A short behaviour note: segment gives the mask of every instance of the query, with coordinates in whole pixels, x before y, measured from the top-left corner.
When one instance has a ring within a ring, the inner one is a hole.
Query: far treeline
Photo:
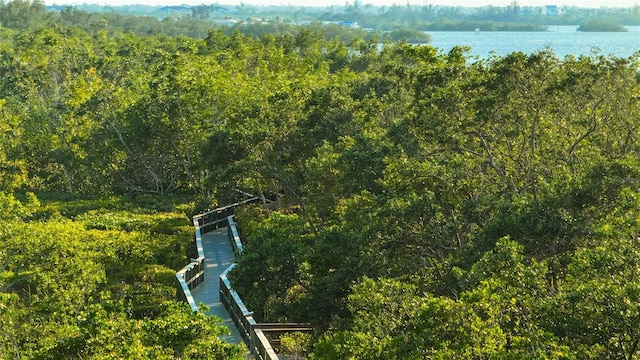
[[[233,201],[233,189],[242,189],[274,200],[273,208],[247,207],[237,215],[246,248],[229,278],[260,322],[297,322],[313,324],[314,334],[292,337],[285,342],[298,354],[318,359],[636,359],[640,358],[640,55],[627,58],[599,55],[557,57],[551,50],[477,60],[462,46],[448,50],[378,39],[327,40],[324,28],[303,27],[279,34],[248,35],[213,27],[203,38],[157,34],[138,35],[104,21],[86,29],[44,12],[34,13],[50,25],[9,26],[3,11],[0,33],[0,194],[2,198],[0,269],[0,357],[30,359],[87,358],[241,358],[242,349],[215,340],[222,330],[209,320],[171,302],[171,272],[184,261],[191,236],[170,209],[144,205],[150,200],[184,196],[194,209]],[[38,200],[68,196],[113,199],[88,208],[59,201],[43,209]],[[131,196],[135,205],[121,203],[115,196]],[[188,205],[175,205],[177,212],[186,211]]]
[[[352,2],[348,1],[343,5],[323,6],[272,5],[268,6],[252,5],[246,1],[239,5],[225,5],[224,1],[213,4],[170,6],[146,6],[142,5],[106,6],[87,4],[73,6],[74,10],[95,14],[112,15],[117,14],[143,16],[157,19],[176,20],[187,18],[231,26],[235,24],[247,24],[264,26],[267,33],[274,24],[296,24],[312,22],[343,23],[374,31],[390,31],[404,29],[419,31],[473,31],[477,28],[487,31],[546,31],[549,26],[567,25],[578,26],[586,22],[596,21],[621,26],[638,26],[640,22],[640,5],[625,8],[617,6],[614,1],[609,7],[595,8],[550,5],[542,6],[525,6],[516,1],[504,6],[490,6],[468,7],[425,4],[413,5],[400,1],[392,6],[377,6],[369,4],[365,1],[356,0]],[[64,5],[48,6],[51,11],[65,11],[68,6]]]

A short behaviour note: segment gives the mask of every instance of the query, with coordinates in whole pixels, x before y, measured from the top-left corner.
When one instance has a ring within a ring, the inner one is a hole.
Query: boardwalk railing
[[[198,311],[198,307],[190,291],[204,280],[204,262],[205,258],[202,243],[202,234],[228,225],[228,219],[233,213],[237,207],[260,200],[258,197],[253,196],[248,199],[217,209],[193,216],[193,222],[195,229],[195,239],[198,256],[196,259],[192,258],[190,263],[175,274],[178,281],[178,298],[188,303],[193,311]]]
[[[312,328],[307,325],[297,324],[287,324],[257,323],[253,317],[253,312],[249,311],[240,297],[232,287],[226,275],[237,265],[234,263],[224,271],[220,278],[220,299],[229,313],[240,334],[252,353],[259,360],[275,360],[280,359],[271,344],[279,345],[281,336],[286,333],[297,332],[311,332]],[[202,245],[202,234],[228,225],[228,237],[236,255],[242,255],[243,247],[236,224],[233,217],[236,208],[245,204],[262,200],[258,197],[252,196],[246,200],[194,216],[193,220],[198,258],[194,259],[185,267],[176,273],[179,285],[179,297],[184,301],[188,302],[193,311],[198,311],[198,307],[190,291],[204,280],[204,251]]]
[[[288,323],[257,323],[253,317],[253,312],[248,310],[241,298],[232,287],[227,275],[237,264],[233,264],[223,272],[220,277],[220,298],[252,354],[258,359],[263,360],[275,360],[279,359],[277,354],[272,345],[279,345],[281,336],[287,333],[296,332],[312,332],[312,328],[309,325]],[[229,241],[237,254],[242,254],[243,248],[233,216],[229,216],[227,220]]]

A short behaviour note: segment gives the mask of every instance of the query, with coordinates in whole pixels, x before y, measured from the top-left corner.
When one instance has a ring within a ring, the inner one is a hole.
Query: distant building
[[[337,23],[339,25],[350,28],[359,28],[359,26],[357,22],[355,21],[342,21]]]
[[[545,14],[548,16],[559,16],[561,13],[561,9],[556,5],[545,5]]]

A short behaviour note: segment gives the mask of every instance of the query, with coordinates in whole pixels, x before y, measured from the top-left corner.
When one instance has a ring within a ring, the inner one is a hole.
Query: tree
[[[3,0],[0,4],[0,26],[17,29],[24,29],[43,28],[47,26],[52,17],[50,13],[47,13],[44,1],[36,0],[15,0],[7,1]]]
[[[498,353],[504,345],[504,335],[496,325],[477,316],[468,305],[450,299],[435,297],[429,294],[420,294],[415,287],[394,280],[386,279],[376,281],[364,279],[349,297],[349,307],[354,314],[354,323],[351,330],[329,333],[316,344],[312,359],[349,358],[367,359],[392,358],[419,359],[424,358],[461,358],[492,356]]]

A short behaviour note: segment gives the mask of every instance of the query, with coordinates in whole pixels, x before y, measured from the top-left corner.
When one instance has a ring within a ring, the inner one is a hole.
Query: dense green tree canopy
[[[142,37],[122,25],[96,22],[86,28],[68,21],[85,16],[70,10],[53,19],[42,14],[40,3],[2,2],[0,56],[0,357],[34,358],[231,358],[240,356],[240,348],[220,342],[215,321],[174,302],[173,272],[185,264],[192,235],[183,214],[150,208],[149,196],[187,195],[200,204],[224,204],[234,197],[232,189],[245,189],[275,201],[267,208],[247,208],[237,214],[247,246],[230,278],[259,321],[309,322],[316,328],[309,350],[313,358],[525,358],[636,359],[639,355],[640,331],[638,267],[640,168],[640,58],[590,55],[560,59],[551,51],[472,60],[462,46],[446,51],[384,38],[354,36],[345,42],[316,26],[261,35],[210,28],[200,38],[151,32]],[[132,195],[134,206],[112,197],[87,207],[70,201],[51,205],[51,191],[56,197]],[[10,17],[26,16],[51,26],[17,26]]]
[[[188,305],[176,301],[175,271],[187,262],[192,231],[183,214],[168,211],[166,206],[150,200],[143,209],[125,198],[107,198],[103,200],[80,200],[54,201],[47,199],[40,202],[32,193],[21,199],[0,192],[2,202],[0,266],[0,359],[49,359],[72,358],[109,359],[119,358],[142,359],[174,359],[179,358],[224,359],[242,358],[240,346],[225,343],[218,338],[228,330],[217,323],[220,319],[193,312]],[[169,201],[170,208],[181,203]]]

